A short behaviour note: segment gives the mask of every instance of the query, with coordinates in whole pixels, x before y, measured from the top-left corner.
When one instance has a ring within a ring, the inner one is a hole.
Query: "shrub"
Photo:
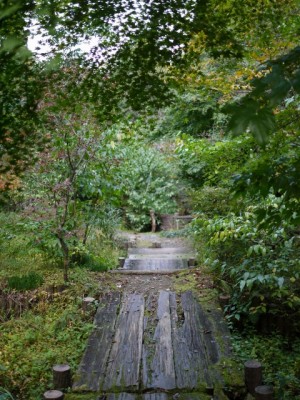
[[[192,205],[195,211],[204,214],[208,217],[212,217],[215,215],[225,215],[229,212],[234,210],[237,206],[241,209],[243,205],[235,199],[233,197],[228,188],[218,187],[205,186],[199,189],[190,190],[190,194],[192,201]]]
[[[175,199],[177,192],[178,183],[174,171],[174,166],[168,161],[164,155],[157,150],[137,145],[131,147],[129,146],[124,153],[120,171],[120,182],[122,188],[123,202],[123,208],[125,212],[126,221],[129,227],[139,231],[149,229],[151,225],[150,210],[154,210],[156,215],[176,212],[177,206]]]
[[[242,319],[257,323],[262,315],[268,315],[290,317],[292,323],[296,326],[298,322],[300,299],[300,266],[299,261],[300,251],[295,234],[290,224],[286,222],[276,229],[259,224],[256,213],[256,207],[252,208],[238,216],[232,213],[222,217],[216,217],[209,219],[198,219],[194,224],[194,232],[204,248],[203,255],[203,261],[210,265],[218,282],[225,282],[231,295],[231,302],[227,309],[227,317],[231,322]],[[279,200],[274,197],[270,197],[265,207],[278,207]]]

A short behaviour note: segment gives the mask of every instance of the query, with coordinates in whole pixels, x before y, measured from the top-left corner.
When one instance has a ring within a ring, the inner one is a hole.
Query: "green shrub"
[[[178,190],[178,183],[176,179],[176,173],[174,165],[158,150],[138,144],[130,146],[124,151],[120,172],[120,183],[122,195],[122,204],[127,225],[131,228],[138,231],[147,230],[151,227],[151,223],[150,210],[154,210],[155,215],[173,213],[177,210],[177,205],[175,200]]]
[[[34,272],[20,276],[13,276],[9,278],[8,279],[8,285],[9,289],[11,289],[21,291],[30,290],[35,289],[43,284],[43,277],[37,273]]]
[[[187,178],[192,185],[197,188],[205,185],[211,186],[232,187],[232,177],[238,172],[254,151],[256,146],[253,138],[247,136],[243,136],[233,139],[213,142],[208,139],[196,139],[187,135],[182,135],[181,139],[177,141],[177,147],[176,152],[179,158],[183,177]]]
[[[208,219],[198,219],[193,225],[197,238],[203,247],[202,253],[203,261],[210,265],[218,282],[224,282],[231,295],[231,302],[227,309],[227,318],[232,322],[241,319],[257,323],[261,316],[268,314],[282,316],[290,319],[290,324],[299,325],[300,285],[300,248],[297,243],[297,239],[290,223],[284,223],[276,228],[260,225],[256,213],[256,208],[252,207],[240,215],[236,215],[232,213],[225,216]],[[277,209],[279,200],[274,197],[270,197],[265,205]]]
[[[234,199],[228,188],[220,187],[205,186],[199,189],[190,190],[191,201],[194,211],[204,214],[208,217],[212,217],[215,215],[225,215],[229,212],[234,211],[237,206],[240,210],[242,207],[242,203]]]

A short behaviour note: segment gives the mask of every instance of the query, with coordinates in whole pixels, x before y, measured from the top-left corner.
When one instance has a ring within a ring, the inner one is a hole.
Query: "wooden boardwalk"
[[[232,376],[237,376],[236,367],[231,357],[229,333],[220,310],[201,305],[193,293],[189,291],[179,294],[165,289],[157,293],[153,292],[147,295],[134,293],[113,293],[103,297],[95,317],[95,328],[90,337],[73,385],[73,392],[83,393],[83,400],[87,394],[95,393],[95,397],[88,397],[88,399],[129,400],[156,400],[181,399],[186,400],[203,399],[227,399],[229,382],[237,387],[231,390],[241,390],[240,378],[237,385],[233,382]],[[140,256],[145,254],[151,257],[152,252],[136,249],[129,252],[129,257],[133,255],[135,260],[144,261]],[[158,254],[165,254],[162,249],[156,249],[154,261]],[[184,251],[177,250],[169,256],[184,254]],[[145,258],[146,266],[149,259]]]

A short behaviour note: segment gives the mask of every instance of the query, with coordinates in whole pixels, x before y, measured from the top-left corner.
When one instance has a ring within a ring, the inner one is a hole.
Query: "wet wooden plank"
[[[73,390],[82,391],[97,391],[99,388],[99,380],[105,370],[107,361],[112,343],[117,315],[118,310],[120,306],[121,297],[120,293],[113,293],[106,296],[102,299],[94,320],[95,327],[89,339],[77,374],[74,379]]]
[[[177,388],[182,389],[192,389],[205,390],[205,388],[213,386],[216,381],[215,372],[211,370],[210,366],[217,362],[219,358],[218,350],[215,339],[213,335],[212,326],[207,316],[201,306],[191,292],[186,292],[181,295],[181,300],[172,292],[170,300],[171,307],[172,329],[174,353],[174,358]]]
[[[105,377],[99,386],[107,391],[111,389],[117,390],[122,389],[126,389],[137,390],[139,386],[139,379],[142,350],[143,328],[144,306],[144,300],[143,296],[136,294],[129,295],[124,299],[117,324],[114,341],[109,358]]]
[[[156,316],[152,314],[148,319],[145,327],[143,353],[143,387],[147,389],[157,389],[170,390],[176,388],[173,350],[171,332],[171,323],[169,297],[169,292],[165,291],[161,291],[158,300]]]

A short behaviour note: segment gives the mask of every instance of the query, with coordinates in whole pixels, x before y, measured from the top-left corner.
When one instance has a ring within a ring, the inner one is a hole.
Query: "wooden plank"
[[[174,360],[176,375],[176,386],[180,389],[194,389],[199,387],[203,390],[210,382],[208,371],[207,359],[203,347],[201,333],[199,333],[192,316],[188,310],[184,310],[181,303],[181,299],[176,299],[175,293],[172,293],[170,298],[172,327],[172,336],[174,351]]]
[[[224,316],[222,311],[217,309],[213,309],[210,313],[210,319],[214,327],[213,330],[217,332],[218,332],[218,339],[217,343],[221,357],[230,358],[233,356],[232,351],[232,347],[229,329],[224,319]]]
[[[152,314],[148,318],[144,334],[143,359],[143,387],[147,389],[157,389],[170,390],[176,388],[173,351],[171,333],[171,324],[169,298],[169,292],[165,291],[161,291],[159,296],[156,316]]]
[[[126,388],[132,390],[137,390],[139,386],[139,378],[142,349],[143,329],[144,305],[144,300],[143,296],[136,294],[129,295],[124,299],[117,324],[114,341],[109,358],[106,374],[100,385],[106,391],[113,389],[113,391]]]
[[[181,295],[181,299],[176,299],[176,295],[172,292],[170,300],[171,307],[172,329],[174,353],[174,358],[177,388],[182,389],[205,390],[206,387],[212,387],[220,377],[216,378],[215,373],[210,367],[219,360],[219,354],[215,339],[213,335],[212,326],[207,316],[200,305],[196,300],[191,292],[186,292]]]
[[[117,318],[117,313],[120,305],[121,297],[120,293],[114,293],[106,296],[102,299],[94,320],[95,327],[89,339],[77,374],[74,379],[73,390],[82,391],[98,391],[99,387],[99,378],[104,373],[110,349],[112,345],[112,340],[115,327],[115,323]]]

